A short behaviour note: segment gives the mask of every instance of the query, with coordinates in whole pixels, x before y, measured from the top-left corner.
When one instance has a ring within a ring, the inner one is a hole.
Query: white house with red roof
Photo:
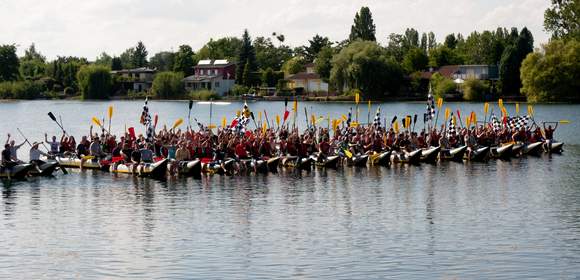
[[[194,68],[194,74],[183,79],[184,85],[186,90],[191,91],[202,90],[204,89],[213,91],[219,95],[224,95],[229,92],[235,83],[235,71],[236,65],[224,59],[222,60],[201,60]]]
[[[321,78],[319,74],[315,70],[315,63],[310,63],[305,65],[306,71],[297,73],[290,76],[286,78],[289,82],[288,84],[291,89],[295,89],[302,88],[304,92],[328,92],[328,83],[324,82]]]

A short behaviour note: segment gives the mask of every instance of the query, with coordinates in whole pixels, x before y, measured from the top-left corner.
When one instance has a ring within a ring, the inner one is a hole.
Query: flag
[[[146,141],[149,142],[153,142],[154,132],[154,128],[152,124],[152,120],[151,116],[149,112],[148,104],[148,100],[146,97],[145,103],[143,107],[143,109],[140,120],[140,123],[145,126],[146,134]]]
[[[501,129],[501,125],[497,117],[492,112],[491,118],[493,129],[496,133],[500,131]]]
[[[380,128],[381,124],[381,110],[380,105],[377,109],[373,122],[373,125],[375,128],[376,129]]]
[[[426,121],[431,121],[434,119],[435,115],[435,106],[434,97],[433,97],[431,88],[430,86],[427,103]]]
[[[448,129],[448,138],[455,136],[455,131],[456,133],[455,126],[455,119],[453,115],[453,112],[451,112],[451,116],[449,120]]]

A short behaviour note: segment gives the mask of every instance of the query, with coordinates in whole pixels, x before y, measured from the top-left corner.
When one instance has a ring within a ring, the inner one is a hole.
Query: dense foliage
[[[181,98],[184,92],[183,81],[183,74],[179,72],[159,72],[155,77],[152,86],[152,91],[155,96],[159,98],[165,99],[174,98]]]
[[[109,68],[107,67],[95,65],[87,65],[81,67],[77,74],[77,78],[80,91],[83,99],[104,99],[108,98],[111,91],[112,84],[112,80]]]

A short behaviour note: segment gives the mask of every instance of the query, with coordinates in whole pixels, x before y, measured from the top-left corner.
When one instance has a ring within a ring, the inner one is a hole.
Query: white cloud
[[[494,29],[498,26],[521,28],[526,25],[535,36],[536,44],[547,41],[548,36],[542,31],[543,13],[548,3],[543,0],[470,1],[466,0],[443,1],[421,0],[370,0],[366,1],[300,0],[272,1],[264,0],[219,0],[205,1],[167,0],[163,1],[149,0],[104,0],[96,1],[54,0],[50,1],[32,0],[0,0],[0,44],[18,44],[21,51],[33,42],[49,58],[64,55],[83,56],[93,60],[102,50],[112,54],[118,54],[142,39],[151,54],[163,50],[175,49],[181,44],[190,44],[196,50],[211,38],[227,36],[240,36],[244,28],[248,28],[252,36],[269,36],[273,31],[285,34],[288,44],[295,46],[302,45],[315,34],[327,36],[336,41],[344,39],[348,36],[354,15],[362,5],[370,6],[377,28],[377,39],[384,44],[389,33],[402,33],[406,27],[413,27],[422,32],[434,31],[438,40],[442,40],[446,34],[458,32],[467,34],[474,30]]]

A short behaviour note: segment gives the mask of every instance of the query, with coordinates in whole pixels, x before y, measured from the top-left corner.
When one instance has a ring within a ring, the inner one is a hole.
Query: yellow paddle
[[[109,125],[108,129],[110,132],[111,128],[111,124],[113,115],[113,107],[112,105],[108,107],[108,111]]]
[[[278,128],[280,125],[280,115],[276,115],[275,119],[276,117],[276,121]]]
[[[399,132],[399,126],[398,122],[394,122],[393,127],[393,128],[398,135]]]
[[[516,115],[520,116],[519,115],[519,103],[516,103],[515,106],[516,111]]]
[[[499,98],[501,99],[498,99],[498,106],[501,108],[505,107],[503,105],[503,99]]]
[[[224,117],[222,119],[222,128],[226,128],[227,123],[227,119],[228,118]]]
[[[181,118],[180,118],[176,120],[172,127],[172,129],[174,129],[181,125],[183,123],[183,119]]]
[[[569,124],[572,122],[569,120],[559,120],[559,123],[562,124]]]
[[[100,120],[98,118],[94,117],[93,116],[92,121],[93,123],[99,127],[103,128],[102,127],[102,124]]]
[[[437,106],[439,110],[442,108],[443,102],[443,98],[438,98],[437,102]]]
[[[449,118],[450,114],[450,109],[447,107],[445,110],[445,120],[446,122]]]
[[[360,100],[360,95],[357,91],[355,94],[355,103],[358,104],[359,104]]]
[[[342,114],[341,118],[342,118],[343,121],[347,121],[347,119],[348,119],[346,115]]]
[[[267,124],[265,123],[263,123],[262,128],[262,134],[265,135],[266,133],[267,128]]]

